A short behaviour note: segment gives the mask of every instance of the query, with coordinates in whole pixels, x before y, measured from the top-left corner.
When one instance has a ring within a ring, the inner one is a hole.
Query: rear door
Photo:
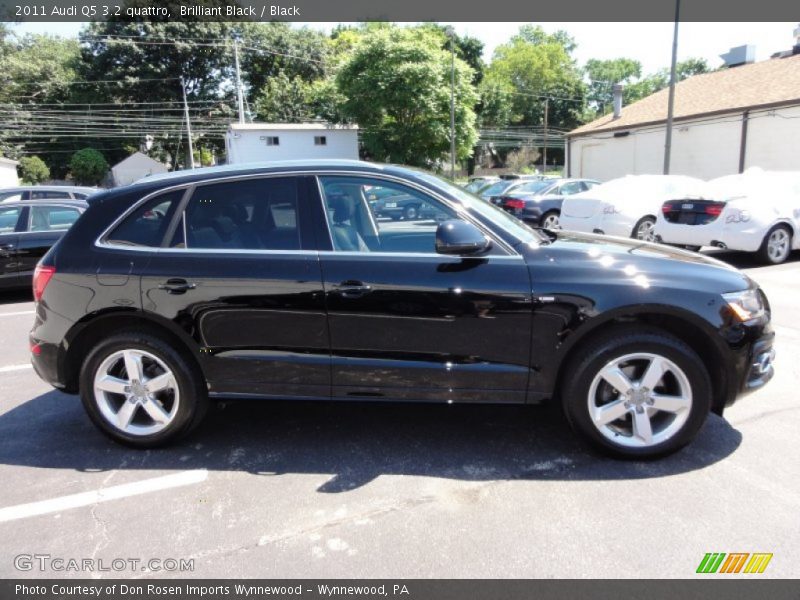
[[[19,267],[18,248],[20,235],[18,230],[22,227],[27,214],[27,207],[19,206],[0,205],[0,289],[16,287],[20,286],[22,282],[19,276]]]
[[[304,204],[312,178],[297,176],[261,176],[198,184],[188,190],[163,247],[153,255],[141,278],[143,309],[172,320],[198,343],[211,393],[267,396],[328,398],[330,394],[330,355],[319,260]]]
[[[440,221],[460,217],[450,206],[416,188],[372,176],[320,176],[320,187],[328,220],[320,255],[324,280],[332,353],[333,397],[465,402],[525,402],[528,379],[531,326],[531,289],[529,272],[523,259],[498,242],[488,255],[477,257],[444,256],[435,252],[435,232]],[[383,187],[414,198],[424,207],[417,220],[376,219],[368,207],[367,190]]]

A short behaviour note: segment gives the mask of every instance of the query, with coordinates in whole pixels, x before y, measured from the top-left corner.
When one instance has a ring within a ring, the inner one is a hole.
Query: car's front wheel
[[[198,371],[182,354],[159,337],[131,331],[120,333],[100,343],[85,359],[80,376],[81,400],[90,418],[99,429],[117,442],[140,448],[151,448],[171,443],[186,434],[202,419],[208,403],[206,391]]]
[[[786,225],[775,225],[766,235],[759,250],[759,254],[762,261],[771,264],[780,264],[786,261],[791,253],[792,243],[792,230]]]
[[[589,344],[568,366],[569,371],[562,394],[562,401],[567,419],[578,434],[595,447],[618,458],[644,459],[660,457],[676,451],[690,442],[696,435],[710,411],[712,391],[709,375],[700,357],[686,344],[660,329],[615,330]]]

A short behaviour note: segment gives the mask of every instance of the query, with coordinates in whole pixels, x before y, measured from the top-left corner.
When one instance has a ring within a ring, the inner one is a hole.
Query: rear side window
[[[180,189],[157,196],[146,202],[125,218],[107,237],[105,241],[110,244],[129,246],[160,247],[175,211],[185,191]]]
[[[185,248],[207,250],[223,249],[244,250],[295,250],[301,248],[300,228],[298,214],[298,188],[296,178],[276,178],[253,179],[198,186],[192,194],[170,246],[174,248]]]
[[[35,190],[31,192],[31,199],[67,199],[71,198],[71,194],[67,191],[51,191]]]
[[[30,210],[30,220],[29,231],[65,231],[80,217],[80,212],[76,209],[67,207],[51,206],[32,206]]]
[[[0,207],[0,233],[10,233],[15,231],[21,212],[21,207]]]

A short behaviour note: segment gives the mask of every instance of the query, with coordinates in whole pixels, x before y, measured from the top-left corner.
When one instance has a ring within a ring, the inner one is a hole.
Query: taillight
[[[705,209],[705,213],[711,216],[718,217],[722,212],[724,208],[725,204],[723,203],[714,203],[712,204],[706,204],[704,208]]]
[[[522,200],[516,199],[507,199],[504,203],[506,207],[517,209],[524,209],[526,203]]]
[[[33,281],[33,289],[34,301],[39,302],[42,297],[46,287],[52,277],[56,271],[55,266],[37,265],[34,272]]]
[[[666,214],[675,210],[675,208],[673,204],[668,202],[662,205],[662,213],[666,215]]]

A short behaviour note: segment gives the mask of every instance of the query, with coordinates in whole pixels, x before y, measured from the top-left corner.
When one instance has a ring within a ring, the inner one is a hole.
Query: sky
[[[575,55],[579,65],[583,66],[588,59],[632,58],[641,61],[645,75],[669,66],[671,57],[673,23],[597,23],[565,22],[561,23],[539,23],[547,32],[563,29],[574,37],[578,45]],[[756,61],[766,60],[773,53],[791,48],[794,43],[793,32],[799,23],[691,23],[680,23],[679,34],[678,59],[705,58],[711,67],[721,66],[722,62],[718,56],[733,47],[748,44],[756,46]],[[488,63],[495,48],[509,39],[518,29],[521,23],[450,23],[459,34],[468,34],[485,42],[484,57]],[[11,26],[18,33],[49,33],[65,36],[76,37],[83,23],[24,23]],[[338,23],[301,23],[310,27],[329,31]]]

